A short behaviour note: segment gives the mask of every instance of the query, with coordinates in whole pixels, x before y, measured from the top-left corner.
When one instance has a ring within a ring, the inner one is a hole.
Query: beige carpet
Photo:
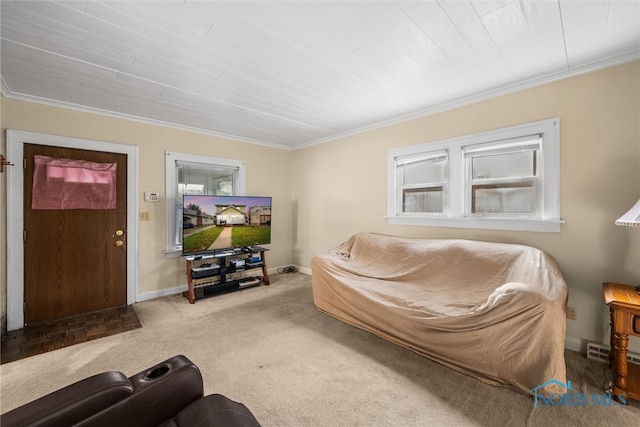
[[[143,325],[140,329],[57,350],[0,366],[0,411],[4,412],[77,380],[107,370],[119,370],[130,376],[175,354],[184,354],[196,363],[203,372],[206,393],[221,393],[246,404],[264,426],[551,426],[627,426],[640,425],[640,402],[634,402],[627,406],[546,407],[534,409],[532,397],[508,389],[489,386],[318,312],[313,305],[309,275],[295,274],[273,274],[272,285],[254,288],[201,300],[192,306],[179,295],[136,304],[135,308]],[[603,364],[586,360],[582,354],[567,352],[568,376],[579,393],[602,394]]]

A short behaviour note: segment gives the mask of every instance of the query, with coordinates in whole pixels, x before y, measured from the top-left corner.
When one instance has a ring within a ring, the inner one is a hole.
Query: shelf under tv
[[[188,299],[190,303],[194,304],[196,300],[207,297],[260,285],[270,285],[264,254],[268,249],[256,246],[243,250],[241,248],[225,250],[199,255],[189,255],[184,257],[186,261],[187,291],[183,292],[183,296]],[[262,276],[252,277],[244,277],[229,278],[234,275],[238,276],[244,272],[261,268]],[[259,262],[253,259],[258,252],[260,256]]]

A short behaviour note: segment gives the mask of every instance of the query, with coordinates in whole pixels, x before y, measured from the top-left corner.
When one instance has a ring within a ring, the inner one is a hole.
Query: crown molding
[[[561,80],[635,61],[640,59],[640,50],[632,52],[589,63],[562,71],[508,85],[449,102],[431,106],[416,112],[400,116],[371,125],[358,128],[329,137],[292,146],[292,151],[334,141],[398,124],[463,107],[502,96]]]
[[[3,77],[1,75],[0,78],[0,93],[5,97],[9,97],[8,95],[10,92],[8,87]]]
[[[7,98],[31,102],[83,112],[91,113],[148,124],[157,125],[242,142],[290,151],[301,149],[338,140],[413,120],[463,107],[509,94],[565,79],[635,61],[640,59],[640,50],[635,50],[627,53],[574,67],[569,69],[528,80],[522,81],[480,93],[425,108],[418,111],[347,131],[324,138],[305,142],[291,146],[237,136],[205,129],[182,125],[175,123],[152,119],[85,106],[12,92],[3,78],[0,78],[2,95]]]
[[[246,138],[219,132],[158,120],[106,110],[85,106],[18,93],[12,92],[2,78],[2,89],[3,95],[7,98],[22,101],[30,102],[82,112],[95,114],[147,124],[155,125],[207,135],[242,142],[290,151],[292,149],[289,145],[278,144]]]

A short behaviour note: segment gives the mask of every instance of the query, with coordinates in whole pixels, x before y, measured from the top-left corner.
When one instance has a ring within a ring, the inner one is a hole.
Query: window
[[[541,135],[532,135],[524,138],[462,147],[466,169],[465,190],[465,215],[483,215],[516,216],[523,218],[542,218],[541,203],[536,203],[539,199],[537,190],[541,188],[538,168],[541,143]]]
[[[395,159],[399,190],[397,195],[400,199],[398,205],[402,214],[421,213],[441,214],[444,208],[445,174],[447,155],[446,150],[423,155],[400,157]]]
[[[166,248],[165,253],[170,257],[180,256],[182,248],[182,199],[185,194],[206,195],[244,195],[245,187],[245,164],[241,161],[186,154],[171,152],[166,152],[166,162],[165,166],[166,178],[166,203],[167,215]]]
[[[435,226],[537,231],[559,231],[562,223],[559,213],[559,118],[539,122],[389,151],[387,164],[388,186],[388,208],[387,221],[392,224],[425,225]]]

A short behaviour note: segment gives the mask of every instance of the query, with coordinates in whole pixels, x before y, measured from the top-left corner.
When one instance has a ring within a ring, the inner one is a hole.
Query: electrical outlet
[[[576,320],[577,320],[577,312],[575,307],[568,306],[566,310],[566,315],[567,319]]]

